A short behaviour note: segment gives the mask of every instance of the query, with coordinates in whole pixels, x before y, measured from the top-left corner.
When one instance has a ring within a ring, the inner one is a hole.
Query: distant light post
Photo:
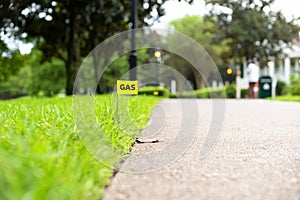
[[[159,85],[159,67],[158,63],[161,63],[162,59],[162,51],[160,49],[156,49],[154,53],[154,57],[156,58],[156,80]]]
[[[157,59],[161,57],[162,54],[161,51],[156,50],[154,53],[154,55]]]
[[[228,68],[226,71],[227,74],[230,75],[234,72],[233,71],[231,68]]]

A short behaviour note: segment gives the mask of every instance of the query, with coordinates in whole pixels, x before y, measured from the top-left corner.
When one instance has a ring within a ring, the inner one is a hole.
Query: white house
[[[280,59],[278,58],[271,58],[269,62],[268,62],[266,66],[260,66],[260,74],[261,76],[266,75],[270,76],[272,79],[272,96],[275,96],[275,91],[276,85],[278,80],[282,80],[288,84],[290,84],[290,79],[291,75],[298,77],[300,73],[300,42],[295,41],[293,46],[292,48],[288,48],[284,50],[284,57]],[[236,82],[237,86],[237,98],[240,98],[240,89],[244,88],[248,88],[248,82],[246,73],[244,78],[237,76]],[[246,60],[244,63],[244,72],[246,68]]]
[[[283,80],[284,81],[288,84],[290,84],[290,78],[292,74],[296,76],[297,78],[299,75],[300,55],[300,42],[294,42],[294,43],[293,47],[288,49],[284,50],[284,52],[286,55],[286,56],[283,61],[279,63],[278,67],[277,69],[275,65],[275,70],[274,74],[279,80]]]

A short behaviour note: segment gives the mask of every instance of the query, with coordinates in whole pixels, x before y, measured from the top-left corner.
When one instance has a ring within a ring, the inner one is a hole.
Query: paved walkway
[[[214,103],[210,100],[193,100],[189,99],[183,100],[168,99],[161,102],[157,107],[151,118],[149,127],[144,130],[142,137],[159,139],[160,143],[153,143],[135,144],[134,149],[131,153],[131,157],[125,162],[122,169],[113,179],[111,184],[108,188],[103,199],[107,200],[116,199],[165,199],[252,199],[287,199],[300,200],[300,103],[277,102],[260,100],[226,100],[224,122],[223,121],[222,101],[218,100]],[[218,130],[220,124],[224,126],[219,133]]]

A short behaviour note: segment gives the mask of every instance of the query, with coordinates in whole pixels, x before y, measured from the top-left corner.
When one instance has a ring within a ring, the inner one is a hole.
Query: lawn
[[[289,101],[300,102],[300,96],[294,96],[288,95],[286,96],[278,96],[274,98],[269,98],[267,99],[274,100],[285,101]]]
[[[75,124],[71,97],[63,98],[28,98],[6,101],[0,101],[0,199],[94,199],[99,199],[103,194],[104,189],[113,173],[113,169],[101,163],[92,155],[87,150],[78,134],[78,130]],[[94,100],[95,113],[100,126],[111,141],[113,145],[123,150],[119,153],[127,153],[130,149],[133,142],[136,136],[135,134],[126,134],[126,131],[120,129],[116,123],[115,116],[111,105],[111,96],[96,96]],[[160,98],[141,96],[130,98],[129,109],[135,113],[131,115],[135,124],[136,129],[142,128],[146,123],[151,113],[151,110]],[[114,160],[114,162],[119,162],[119,160]]]

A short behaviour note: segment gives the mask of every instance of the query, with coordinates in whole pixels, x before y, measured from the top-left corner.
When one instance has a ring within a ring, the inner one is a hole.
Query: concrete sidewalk
[[[212,118],[216,115],[222,116],[222,108],[217,107],[211,100],[184,100],[168,99],[162,101],[157,107],[152,116],[149,127],[144,130],[142,137],[159,139],[160,143],[153,143],[135,144],[134,149],[131,153],[131,157],[125,162],[122,169],[113,179],[104,196],[104,200],[117,199],[279,199],[300,199],[300,103],[293,103],[257,100],[226,100],[225,107],[225,116],[223,125],[218,138],[216,133],[211,133],[211,124],[216,123]],[[212,136],[208,147],[204,147],[209,136]],[[203,150],[209,150],[209,154],[203,158]],[[218,122],[222,121],[221,117]]]

